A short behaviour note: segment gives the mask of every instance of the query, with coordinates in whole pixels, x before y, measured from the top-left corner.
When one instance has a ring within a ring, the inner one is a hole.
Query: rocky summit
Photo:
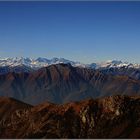
[[[78,102],[73,102],[59,105],[46,102],[39,105],[35,106],[28,105],[11,98],[6,98],[0,97],[0,119],[1,117],[0,126],[0,138],[140,138],[140,96],[121,96],[115,95],[117,96],[113,96],[97,99],[95,100],[91,99],[85,100]]]

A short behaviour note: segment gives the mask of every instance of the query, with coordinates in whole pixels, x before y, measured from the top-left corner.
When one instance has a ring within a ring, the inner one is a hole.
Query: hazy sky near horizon
[[[68,59],[89,63],[99,61],[114,59],[133,62],[140,63],[140,1],[114,2],[101,2],[93,1],[85,2],[87,1],[77,2],[72,1],[70,2],[63,1],[59,2],[52,1],[54,2],[45,1],[47,2],[0,2],[0,57],[22,57],[30,57],[35,58],[40,56],[49,58],[56,57],[62,57]]]

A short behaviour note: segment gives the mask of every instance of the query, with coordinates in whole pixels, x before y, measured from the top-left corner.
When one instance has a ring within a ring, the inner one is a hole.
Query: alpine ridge
[[[117,75],[105,74],[105,73],[98,70],[91,69],[85,68],[74,67],[70,64],[65,64],[61,63],[63,64],[58,64],[47,66],[49,67],[44,67],[38,70],[31,73],[24,72],[20,73],[10,73],[2,75],[0,75],[0,96],[3,96],[12,97],[27,103],[32,104],[38,104],[47,101],[54,103],[59,103],[57,104],[64,103],[74,101],[79,101],[85,99],[92,98],[96,98],[108,96],[113,95],[140,95],[140,81],[132,78],[128,76],[121,75]]]
[[[47,102],[41,104],[36,106],[30,106],[16,100],[12,99],[4,98],[0,97],[0,118],[1,116],[0,125],[0,138],[49,138],[81,138],[87,139],[96,138],[140,138],[140,96],[135,97],[131,96],[109,96],[111,97],[102,98],[94,100],[90,99],[78,102],[73,102],[61,105],[54,104]],[[7,108],[9,109],[7,112]]]
[[[10,72],[17,72],[15,73],[22,72],[31,72],[35,70],[37,70],[41,68],[49,66],[53,64],[59,64],[61,63],[66,64],[70,63],[72,66],[77,67],[89,68],[96,69],[102,69],[119,68],[132,69],[140,70],[140,64],[134,64],[126,62],[124,62],[116,60],[111,60],[103,62],[97,63],[85,64],[80,62],[68,60],[63,58],[55,58],[50,59],[39,57],[36,59],[20,57],[15,57],[13,58],[0,58],[0,74],[2,74]]]
[[[85,65],[79,62],[76,62],[72,61],[62,58],[54,58],[50,59],[38,57],[37,59],[27,58],[19,57],[21,58],[16,57],[14,58],[3,58],[5,59],[1,58],[0,61],[0,74],[2,74],[10,72],[17,72],[15,73],[24,72],[32,72],[32,71],[40,69],[40,68],[49,66],[49,65],[62,63],[67,64],[69,63],[74,66],[85,67]]]

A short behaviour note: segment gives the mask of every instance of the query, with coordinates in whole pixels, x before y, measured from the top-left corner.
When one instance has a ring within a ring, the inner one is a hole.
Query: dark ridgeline
[[[43,68],[40,69],[34,72],[28,73],[23,72],[19,73],[14,73],[14,72],[6,74],[0,75],[0,96],[5,96],[12,97],[25,102],[33,105],[41,103],[45,101],[48,101],[54,103],[64,103],[74,101],[79,101],[85,99],[92,98],[96,98],[113,95],[140,95],[140,81],[124,75],[119,75],[105,74],[105,73],[98,70],[96,70],[84,68],[73,67],[69,64],[56,64],[58,65],[53,65]]]

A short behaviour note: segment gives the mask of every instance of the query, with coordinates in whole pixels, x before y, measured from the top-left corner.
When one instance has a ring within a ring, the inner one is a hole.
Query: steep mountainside
[[[79,101],[83,99],[91,98],[95,98],[107,96],[112,95],[140,95],[140,81],[138,80],[133,79],[127,76],[114,76],[109,74],[109,75],[103,73],[98,70],[96,70],[84,68],[73,67],[69,64],[59,64],[55,65],[50,66],[31,73],[9,73],[4,75],[0,75],[0,96],[4,96],[13,97],[19,100],[26,102],[30,104],[36,104],[40,103],[44,101],[49,101],[55,103],[63,103],[73,101]]]
[[[25,109],[30,108],[33,106],[24,103],[12,98],[2,97],[0,97],[0,119],[2,124],[2,118],[6,119],[10,114],[11,116],[11,113],[14,113],[12,112],[18,109]]]
[[[128,76],[134,79],[139,80],[140,80],[140,69],[130,68],[126,67],[123,67],[119,68],[110,68],[100,69],[98,70],[104,73],[104,74],[108,74],[109,76],[109,74],[114,75],[121,75]]]
[[[47,102],[34,107],[27,106],[23,109],[20,103],[15,101],[16,105],[10,114],[10,116],[6,109],[8,108],[4,107],[7,101],[9,106],[10,107],[14,100],[4,99],[4,102],[1,102],[2,98],[0,100],[0,111],[1,109],[5,112],[5,116],[1,116],[3,114],[0,114],[1,120],[0,127],[0,138],[140,138],[140,97],[116,96],[112,96],[108,97],[94,100],[90,99],[85,101],[69,103],[61,105],[52,104]]]

